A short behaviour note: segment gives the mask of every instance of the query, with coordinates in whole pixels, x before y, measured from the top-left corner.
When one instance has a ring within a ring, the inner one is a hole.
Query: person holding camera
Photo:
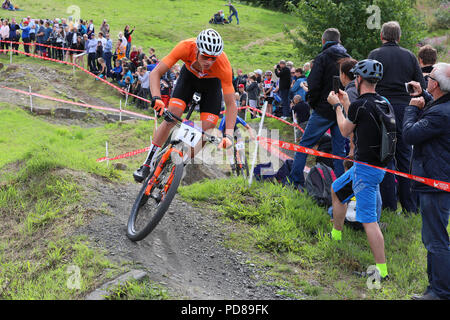
[[[402,134],[403,120],[405,110],[410,100],[410,96],[405,87],[405,83],[412,81],[418,81],[424,89],[425,85],[424,78],[417,59],[412,52],[399,46],[399,42],[401,37],[401,28],[397,21],[391,21],[383,24],[380,36],[382,42],[382,46],[374,50],[369,54],[368,58],[378,60],[383,64],[385,71],[383,79],[377,84],[377,93],[387,98],[392,105],[396,116],[397,130],[397,139],[396,154],[394,160],[390,163],[388,168],[402,172],[408,172],[410,165],[411,154],[412,150],[411,145],[405,143]],[[385,177],[381,187],[381,191],[383,202],[383,208],[387,208],[395,212],[397,209],[397,203],[399,200],[403,212],[417,213],[417,201],[416,196],[411,190],[411,180],[388,173]]]
[[[333,82],[333,76],[337,76],[339,73],[338,65],[343,59],[351,57],[347,53],[346,49],[340,44],[340,33],[337,29],[332,28],[325,30],[322,36],[322,51],[314,60],[314,66],[311,71],[307,80],[308,85],[307,102],[313,110],[303,135],[300,142],[300,146],[310,148],[314,147],[327,130],[330,129],[332,138],[332,153],[338,156],[345,157],[345,140],[340,131],[336,119],[336,114],[333,110],[332,106],[327,100],[328,94],[332,90]],[[290,174],[282,183],[293,185],[294,187],[303,189],[305,181],[304,174],[304,169],[306,162],[307,155],[298,151],[295,155],[294,162]],[[335,174],[338,177],[344,173],[344,168],[341,160],[333,160]]]
[[[290,112],[289,97],[289,93],[291,86],[291,75],[290,68],[286,64],[286,60],[281,60],[275,67],[275,73],[279,80],[279,86],[278,93],[281,98],[282,118],[283,120],[287,120],[291,116]]]
[[[355,137],[355,153],[354,157],[358,162],[332,183],[333,226],[331,236],[332,240],[341,241],[342,237],[342,231],[347,210],[347,201],[356,196],[356,220],[363,225],[376,265],[381,280],[386,280],[388,276],[384,246],[384,238],[378,223],[378,213],[381,208],[381,198],[379,185],[383,179],[385,174],[383,170],[362,164],[363,163],[379,167],[384,167],[381,150],[382,138],[381,121],[379,117],[378,108],[378,103],[388,103],[375,90],[377,84],[383,77],[383,65],[375,60],[367,59],[359,62],[350,70],[355,76],[355,84],[359,94],[359,98],[351,104],[347,93],[341,89],[337,95],[334,91],[330,92],[327,100],[334,108],[339,129],[344,137],[348,137],[352,132]],[[363,272],[361,275],[370,275]]]
[[[419,82],[409,82],[413,88],[412,98],[406,108],[403,123],[403,137],[406,143],[413,145],[411,168],[411,173],[418,176],[446,182],[450,181],[450,128],[448,124],[450,120],[450,63],[437,63],[427,77],[427,91],[423,90]],[[422,241],[427,251],[427,271],[429,284],[424,294],[412,296],[416,300],[427,300],[450,299],[450,244],[448,230],[448,225],[450,213],[450,193],[415,181],[412,185],[413,189],[418,195],[422,220]]]

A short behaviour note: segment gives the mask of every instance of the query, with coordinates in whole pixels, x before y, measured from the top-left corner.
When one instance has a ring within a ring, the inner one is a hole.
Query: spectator
[[[99,62],[98,59],[101,58],[103,59],[103,49],[102,40],[101,42],[98,38],[97,41],[97,45],[95,58],[97,65],[97,69],[100,69],[101,67]],[[104,60],[105,66],[106,68],[106,63]]]
[[[232,17],[235,16],[237,21],[237,25],[239,25],[239,22],[238,13],[235,7],[231,4],[231,0],[230,0],[228,4],[225,5],[229,7],[229,12],[230,14],[228,18],[228,22],[231,23],[232,21]]]
[[[4,41],[8,41],[9,39],[10,31],[7,19],[3,20],[2,24],[0,28],[0,40]],[[1,42],[1,49],[9,49],[9,44],[6,42]],[[8,53],[6,52],[3,54],[7,55]]]
[[[245,85],[243,84],[239,84],[238,87],[239,100],[239,104],[237,104],[241,107],[244,107],[248,105],[248,96],[246,92],[245,91]]]
[[[134,78],[130,69],[129,66],[125,66],[123,67],[122,76],[122,80],[118,82],[121,87],[129,88],[129,84],[130,85],[134,83]]]
[[[100,28],[100,30],[102,33],[102,34],[106,36],[106,34],[110,33],[110,28],[109,24],[108,24],[106,19],[104,19]]]
[[[135,29],[134,27],[130,32],[130,26],[128,25],[126,25],[124,31],[124,37],[125,37],[127,42],[126,47],[126,56],[129,60],[130,59],[130,55],[131,43],[132,39],[131,36]]]
[[[77,36],[77,42],[74,46],[73,48],[76,50],[79,50],[84,51],[85,49],[85,45],[83,40],[81,36]],[[80,51],[77,51],[77,56],[75,59],[75,64],[81,65],[84,69],[84,62],[83,55],[80,55]]]
[[[115,56],[117,60],[121,60],[125,57],[126,51],[126,46],[124,46],[123,40],[119,38],[117,43],[116,46]]]
[[[24,43],[24,51],[27,53],[31,52],[30,51],[30,31],[31,29],[27,20],[24,21],[24,22],[19,25],[19,26],[22,31],[22,39]]]
[[[402,132],[404,112],[410,100],[409,94],[405,88],[405,83],[412,81],[418,81],[424,88],[425,84],[421,70],[416,57],[412,52],[399,46],[401,31],[400,25],[396,21],[391,21],[383,24],[381,31],[381,40],[383,44],[380,48],[373,50],[369,55],[369,59],[374,59],[382,63],[385,71],[384,78],[377,84],[377,93],[387,98],[392,105],[396,116],[397,132],[397,140],[395,158],[387,168],[404,172],[408,172],[410,166],[411,152],[411,145],[405,143],[403,139]],[[416,197],[411,191],[411,180],[388,173],[385,177],[381,185],[381,193],[383,201],[383,208],[387,208],[395,212],[397,209],[397,203],[399,199],[403,212],[417,213],[417,202]],[[398,182],[398,191],[396,187],[396,178]]]
[[[338,63],[343,59],[349,57],[345,49],[340,43],[340,33],[337,29],[332,28],[325,30],[322,36],[322,51],[314,60],[314,66],[307,80],[309,90],[307,94],[307,102],[313,110],[300,142],[300,146],[311,148],[316,145],[325,132],[330,128],[332,139],[332,151],[334,155],[345,157],[345,139],[341,134],[339,127],[336,121],[336,115],[331,106],[327,100],[327,96],[332,89],[332,79],[339,74]],[[307,155],[299,152],[295,154],[293,166],[289,176],[284,182],[291,184],[295,187],[304,188],[304,169]],[[344,173],[343,165],[341,160],[333,160],[335,174],[338,177]]]
[[[51,35],[53,30],[50,26],[50,24],[47,20],[44,24],[44,32],[43,43],[49,45],[51,44],[52,38],[51,40]],[[42,47],[42,50],[44,54],[44,56],[49,57],[51,57],[51,48],[47,46],[48,47]]]
[[[90,21],[89,19],[89,24],[87,28],[87,31],[86,32],[89,38],[91,38],[91,36],[95,33],[95,29],[94,24],[92,18]]]
[[[29,16],[27,18],[28,24],[30,28],[30,43],[32,43],[34,44],[36,40],[36,33],[37,29],[36,25],[38,24],[37,19],[36,21]],[[36,45],[33,52],[36,54]],[[30,52],[32,51],[30,47]]]
[[[69,29],[70,31],[66,34],[66,38],[67,46],[68,48],[76,50],[77,41],[78,37],[76,30],[77,29],[73,26],[69,27]],[[68,56],[68,61],[70,58],[70,62],[73,62],[73,56],[74,54],[78,54],[80,52],[72,51],[68,51],[67,58]]]
[[[422,47],[421,48],[418,53],[418,60],[424,77],[429,74],[430,74],[433,68],[433,65],[436,63],[437,59],[437,50],[435,49],[430,45],[426,45]],[[427,86],[427,82],[425,80],[425,87]]]
[[[88,64],[90,72],[94,73],[94,75],[97,71],[96,62],[95,64],[96,58],[96,54],[98,45],[98,41],[95,37],[95,33],[91,33],[91,38],[87,40],[86,47],[86,52],[88,55]]]
[[[275,87],[275,83],[272,79],[272,72],[269,70],[265,72],[265,78],[263,84],[263,95],[264,99],[267,103],[267,109],[266,113],[268,114],[272,114],[273,110],[273,103],[274,99],[273,95],[273,91]]]
[[[11,22],[9,24],[9,37],[10,41],[15,41],[14,38],[15,40],[17,36],[16,31],[21,28],[19,26],[15,21],[15,18],[11,18]],[[15,46],[12,43],[12,45],[13,50]],[[17,55],[18,55],[18,53],[14,53]]]
[[[380,154],[382,137],[381,124],[376,110],[378,101],[384,100],[375,90],[377,83],[383,76],[383,66],[379,61],[367,59],[359,62],[352,70],[356,77],[355,81],[356,87],[361,96],[351,104],[346,92],[341,89],[337,95],[334,91],[330,92],[327,100],[335,110],[338,125],[343,137],[347,137],[353,132],[355,136],[355,157],[356,163],[332,184],[333,226],[331,236],[333,240],[341,241],[343,226],[347,209],[347,203],[352,197],[356,197],[356,220],[363,225],[381,280],[386,280],[388,276],[384,246],[384,238],[377,221],[379,209],[381,205],[381,198],[379,185],[383,179],[385,171],[359,163],[361,162],[380,167],[384,167],[381,161]]]
[[[237,71],[237,75],[233,82],[236,92],[238,89],[239,84],[244,84],[244,89],[246,84],[248,76],[245,73],[244,75],[242,69],[238,69]]]
[[[283,60],[281,60],[278,65],[275,66],[275,72],[276,76],[280,79],[279,83],[279,87],[278,94],[281,98],[281,106],[283,114],[281,118],[286,120],[290,117],[289,98],[289,92],[291,85],[291,78],[290,69],[286,66],[286,62]]]
[[[115,63],[115,69],[114,67],[111,71],[111,78],[116,81],[119,82],[122,78],[122,70],[123,72],[122,65],[122,61],[120,60],[116,60]]]
[[[359,95],[356,88],[355,83],[355,78],[354,74],[350,71],[357,63],[358,62],[354,59],[349,58],[342,61],[340,65],[340,81],[342,85],[343,85],[345,89],[344,90],[347,94],[351,103],[355,101],[358,97]]]
[[[43,44],[45,43],[44,39],[45,33],[44,21],[43,20],[39,20],[39,27],[37,28],[36,35],[36,43]],[[40,56],[44,56],[46,51],[46,48],[42,46],[36,45],[37,52]]]
[[[109,78],[112,67],[111,63],[112,55],[112,41],[110,38],[110,37],[109,33],[106,33],[105,36],[106,41],[103,53],[103,58],[105,61],[107,69],[107,75]]]
[[[308,77],[311,71],[311,64],[308,62],[304,64],[303,68],[305,75],[306,79]]]
[[[20,30],[16,30],[15,34],[13,38],[10,38],[10,40],[15,42],[17,42],[12,44],[12,49],[18,51],[19,47],[19,43],[21,36]],[[15,55],[20,55],[16,52],[12,54],[14,54]]]
[[[149,99],[150,94],[149,83],[149,78],[150,72],[145,69],[145,68],[141,66],[137,68],[137,73],[138,79],[141,85],[140,92],[139,90],[138,96],[139,96],[145,99]],[[139,99],[137,102],[137,108],[148,109],[148,103]]]
[[[101,57],[97,59],[98,65],[98,70],[97,75],[101,78],[107,79],[107,70],[105,60]],[[97,78],[96,80],[98,80]]]
[[[297,68],[296,70],[295,68],[295,75],[296,79],[293,83],[291,88],[290,91],[292,94],[292,96],[299,95],[301,96],[303,102],[304,101],[306,100],[306,92],[301,84],[307,81],[302,69],[301,68]]]
[[[139,52],[136,46],[133,45],[131,49],[130,56],[130,58],[129,58],[133,63],[137,68],[139,65]]]
[[[258,100],[258,84],[256,80],[256,76],[254,73],[250,73],[247,81],[247,85],[248,101],[250,107],[256,109],[258,106],[257,102]],[[256,117],[256,113],[257,111],[250,109],[252,119]]]
[[[420,94],[423,96],[411,99],[405,113],[403,127],[403,136],[406,142],[414,146],[412,158],[411,173],[418,176],[443,181],[450,182],[450,128],[448,124],[450,120],[450,64],[444,63],[437,63],[427,77],[428,81],[427,90],[422,92],[421,84],[417,82],[411,82],[415,89],[414,95]],[[450,248],[449,235],[447,231],[450,211],[450,193],[432,187],[415,181],[412,188],[418,193],[422,220],[422,240],[427,252],[427,269],[429,284],[425,293],[421,296],[413,296],[413,299],[422,300],[450,299]]]
[[[303,100],[302,99],[300,95],[295,95],[292,101],[291,106],[293,112],[294,112],[296,123],[303,129],[305,128],[309,119],[310,115],[310,106]],[[299,130],[297,133],[300,134]]]

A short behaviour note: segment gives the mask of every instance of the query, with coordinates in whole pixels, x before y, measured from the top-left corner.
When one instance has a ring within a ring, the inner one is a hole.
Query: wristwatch
[[[336,111],[336,109],[339,105],[343,111],[343,105],[341,103],[337,103],[333,105],[332,106],[334,111]]]

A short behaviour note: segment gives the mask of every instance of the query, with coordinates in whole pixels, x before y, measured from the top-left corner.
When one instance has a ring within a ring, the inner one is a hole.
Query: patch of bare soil
[[[86,184],[90,191],[89,206],[106,209],[107,213],[95,216],[75,233],[86,235],[95,246],[106,249],[110,258],[116,262],[131,261],[147,272],[151,279],[167,287],[173,296],[179,299],[286,299],[276,293],[279,288],[265,284],[268,279],[264,274],[264,270],[252,264],[247,263],[249,256],[245,253],[227,248],[224,244],[232,227],[221,222],[216,212],[201,212],[176,196],[168,211],[154,231],[145,239],[139,242],[132,242],[126,236],[126,226],[130,211],[140,187],[138,184],[116,184],[103,181],[96,181],[89,178]]]

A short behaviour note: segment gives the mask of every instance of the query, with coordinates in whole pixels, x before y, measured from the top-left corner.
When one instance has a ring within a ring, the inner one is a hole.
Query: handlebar
[[[163,114],[165,121],[172,122],[175,120],[179,122],[183,122],[183,119],[177,116],[171,112],[166,109],[164,109]],[[221,139],[213,135],[211,135],[207,133],[201,129],[201,131],[203,135],[206,139],[207,141],[216,145],[219,145],[221,141]]]

